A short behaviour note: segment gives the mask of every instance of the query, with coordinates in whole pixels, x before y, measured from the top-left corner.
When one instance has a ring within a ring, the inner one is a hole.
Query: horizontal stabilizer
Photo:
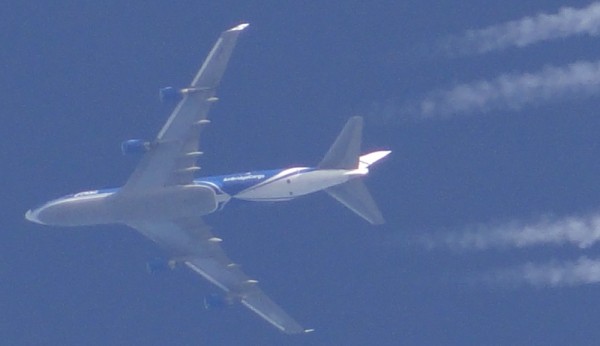
[[[325,191],[335,199],[360,216],[372,224],[382,224],[385,222],[381,213],[371,195],[361,179],[352,179],[345,183],[328,188]]]
[[[392,152],[389,150],[385,150],[383,151],[378,151],[374,152],[364,155],[360,156],[359,161],[359,169],[363,169],[368,168],[372,165],[389,155]]]

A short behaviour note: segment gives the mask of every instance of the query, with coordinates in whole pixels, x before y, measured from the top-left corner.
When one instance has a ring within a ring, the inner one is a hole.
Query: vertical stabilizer
[[[325,156],[318,166],[319,169],[356,169],[358,165],[360,153],[363,122],[363,118],[359,116],[355,116],[350,118]]]
[[[328,170],[346,170],[346,174],[352,177],[347,182],[324,189],[328,194],[358,215],[372,224],[383,224],[384,220],[382,215],[368,190],[360,178],[368,173],[369,166],[389,155],[392,151],[380,151],[374,152],[364,155],[360,155],[363,124],[363,118],[358,115],[349,119],[333,144],[323,159],[318,166],[319,169]]]

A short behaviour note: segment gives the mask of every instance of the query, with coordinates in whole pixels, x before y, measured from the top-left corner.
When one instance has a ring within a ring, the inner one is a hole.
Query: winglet
[[[245,29],[245,28],[249,26],[249,23],[245,23],[241,24],[235,27],[228,30],[226,31],[241,31]]]

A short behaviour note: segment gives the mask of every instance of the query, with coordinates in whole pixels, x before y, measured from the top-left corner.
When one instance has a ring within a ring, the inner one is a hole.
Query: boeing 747
[[[190,85],[180,89],[169,87],[160,90],[161,99],[171,100],[177,104],[166,123],[153,141],[133,140],[124,141],[121,146],[123,154],[141,154],[140,162],[125,184],[119,188],[84,191],[52,200],[25,213],[26,219],[39,224],[57,226],[80,226],[106,224],[122,224],[133,228],[165,249],[170,259],[165,265],[174,266],[178,264],[188,267],[224,291],[223,295],[207,295],[205,306],[241,303],[283,332],[293,334],[313,331],[304,328],[277,305],[258,287],[257,281],[248,276],[226,256],[220,245],[221,241],[202,220],[202,216],[221,210],[232,199],[251,201],[285,201],[319,191],[324,191],[372,224],[383,224],[383,217],[361,179],[368,174],[371,165],[388,155],[391,151],[376,151],[361,156],[360,151],[363,122],[362,117],[351,117],[324,158],[316,167],[299,167],[197,178],[200,168],[196,163],[203,154],[200,148],[200,133],[210,122],[207,117],[211,105],[217,101],[216,89],[224,72],[239,35],[249,24],[241,24],[222,33]]]

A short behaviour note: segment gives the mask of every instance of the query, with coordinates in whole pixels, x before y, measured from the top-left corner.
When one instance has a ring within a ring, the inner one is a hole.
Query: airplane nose
[[[39,215],[39,209],[33,210],[29,209],[25,214],[25,217],[28,221],[40,224],[43,224],[39,219],[38,213]]]

